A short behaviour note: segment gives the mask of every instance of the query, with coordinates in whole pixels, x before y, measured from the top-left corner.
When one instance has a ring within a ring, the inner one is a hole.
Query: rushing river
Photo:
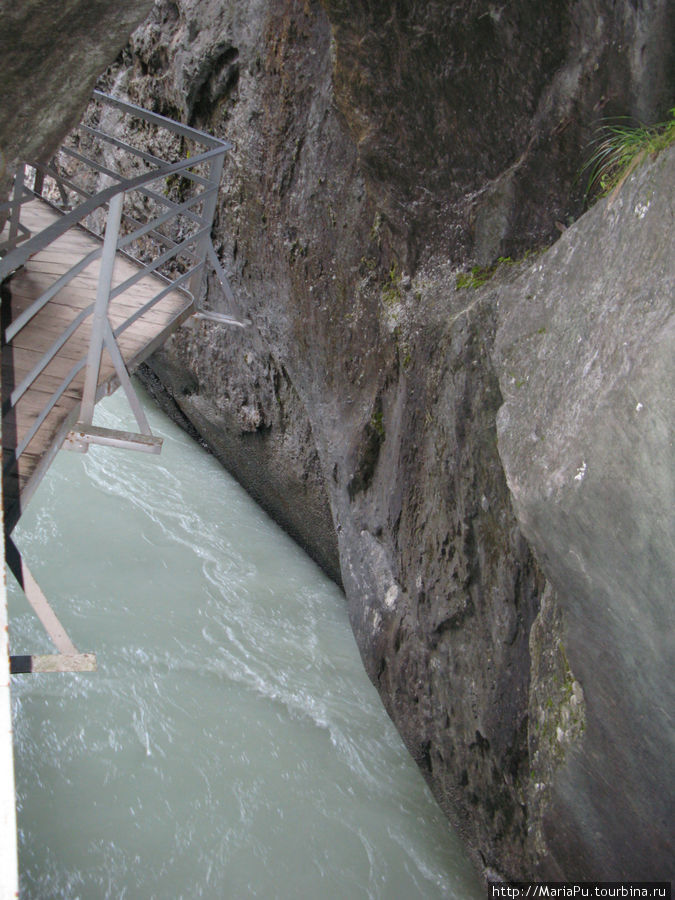
[[[22,898],[54,898],[162,898],[328,898],[450,898],[479,900],[483,893],[464,853],[435,804],[364,673],[348,622],[342,595],[294,543],[269,520],[217,463],[153,407],[145,405],[153,430],[165,439],[161,457],[94,447],[88,455],[61,452],[15,532],[16,541],[77,647],[97,654],[99,669],[95,674],[14,676],[13,698]],[[10,576],[10,634],[13,653],[53,652],[50,644]],[[97,424],[132,428],[120,394],[97,406]]]

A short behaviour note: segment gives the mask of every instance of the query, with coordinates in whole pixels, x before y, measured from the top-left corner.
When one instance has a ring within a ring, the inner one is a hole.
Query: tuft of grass
[[[589,198],[604,196],[618,189],[637,166],[647,156],[656,154],[675,142],[675,106],[670,112],[670,119],[653,126],[622,124],[605,124],[600,127],[598,136],[593,143],[595,147],[593,154],[583,168],[581,173],[589,171],[585,192],[585,201],[589,203]]]

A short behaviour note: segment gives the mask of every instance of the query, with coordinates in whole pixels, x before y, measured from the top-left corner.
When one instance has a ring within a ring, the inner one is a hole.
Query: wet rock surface
[[[252,348],[258,342],[248,332],[241,337],[236,352],[232,333],[208,321],[187,328],[152,357],[151,365],[138,373],[146,387],[168,415],[210,449],[247,490],[339,585],[341,578],[336,534],[309,421],[287,375],[260,346],[257,355]]]
[[[479,0],[457,2],[389,3],[324,0],[334,36],[334,87],[336,103],[359,149],[359,158],[370,187],[393,230],[398,251],[413,266],[431,241],[441,241],[451,259],[469,255],[482,264],[557,237],[554,225],[580,213],[578,149],[587,142],[598,116],[631,115],[651,122],[671,104],[675,72],[669,43],[675,33],[675,10],[667,3],[540,2],[532,0],[500,5]]]

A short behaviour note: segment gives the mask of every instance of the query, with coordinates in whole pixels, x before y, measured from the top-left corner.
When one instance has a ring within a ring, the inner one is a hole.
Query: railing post
[[[44,175],[41,170],[36,168],[35,172],[33,188],[33,192],[40,197],[42,197],[44,188]]]
[[[105,331],[110,293],[124,198],[124,193],[120,192],[111,198],[105,233],[92,325],[84,387],[79,421],[85,424],[92,424]]]
[[[8,239],[10,248],[13,247],[17,240],[19,227],[21,208],[21,201],[23,193],[25,174],[25,167],[22,163],[16,170],[14,182],[12,198],[13,206],[11,212],[9,226],[9,237]]]
[[[197,260],[200,267],[191,277],[188,288],[193,297],[196,305],[198,304],[205,271],[205,263],[211,238],[210,233],[213,223],[218,200],[218,191],[224,163],[225,149],[223,153],[214,158],[209,164],[208,180],[215,189],[211,195],[206,199],[202,216],[204,225],[210,229],[199,241],[195,249]]]

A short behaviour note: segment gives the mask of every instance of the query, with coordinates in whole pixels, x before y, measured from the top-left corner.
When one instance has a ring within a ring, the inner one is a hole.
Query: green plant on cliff
[[[382,410],[378,409],[372,416],[370,422],[371,428],[380,440],[384,440],[385,434],[385,430]]]
[[[499,257],[495,264],[484,266],[473,266],[469,272],[459,273],[456,278],[456,285],[457,289],[471,288],[475,289],[480,287],[492,279],[500,266],[505,265],[515,265],[517,261],[515,261],[510,257]]]
[[[494,266],[483,267],[477,266],[473,266],[469,272],[459,273],[456,278],[456,285],[457,289],[472,288],[477,288],[488,282],[496,270]]]
[[[670,112],[670,119],[654,126],[619,124],[603,124],[599,130],[599,134],[595,141],[595,150],[581,172],[589,172],[585,192],[585,198],[587,203],[592,196],[604,196],[617,189],[646,156],[656,154],[675,142],[675,106]]]
[[[386,305],[393,305],[401,302],[402,296],[401,288],[402,278],[402,274],[395,262],[390,268],[388,281],[382,286],[381,295],[382,302]]]

